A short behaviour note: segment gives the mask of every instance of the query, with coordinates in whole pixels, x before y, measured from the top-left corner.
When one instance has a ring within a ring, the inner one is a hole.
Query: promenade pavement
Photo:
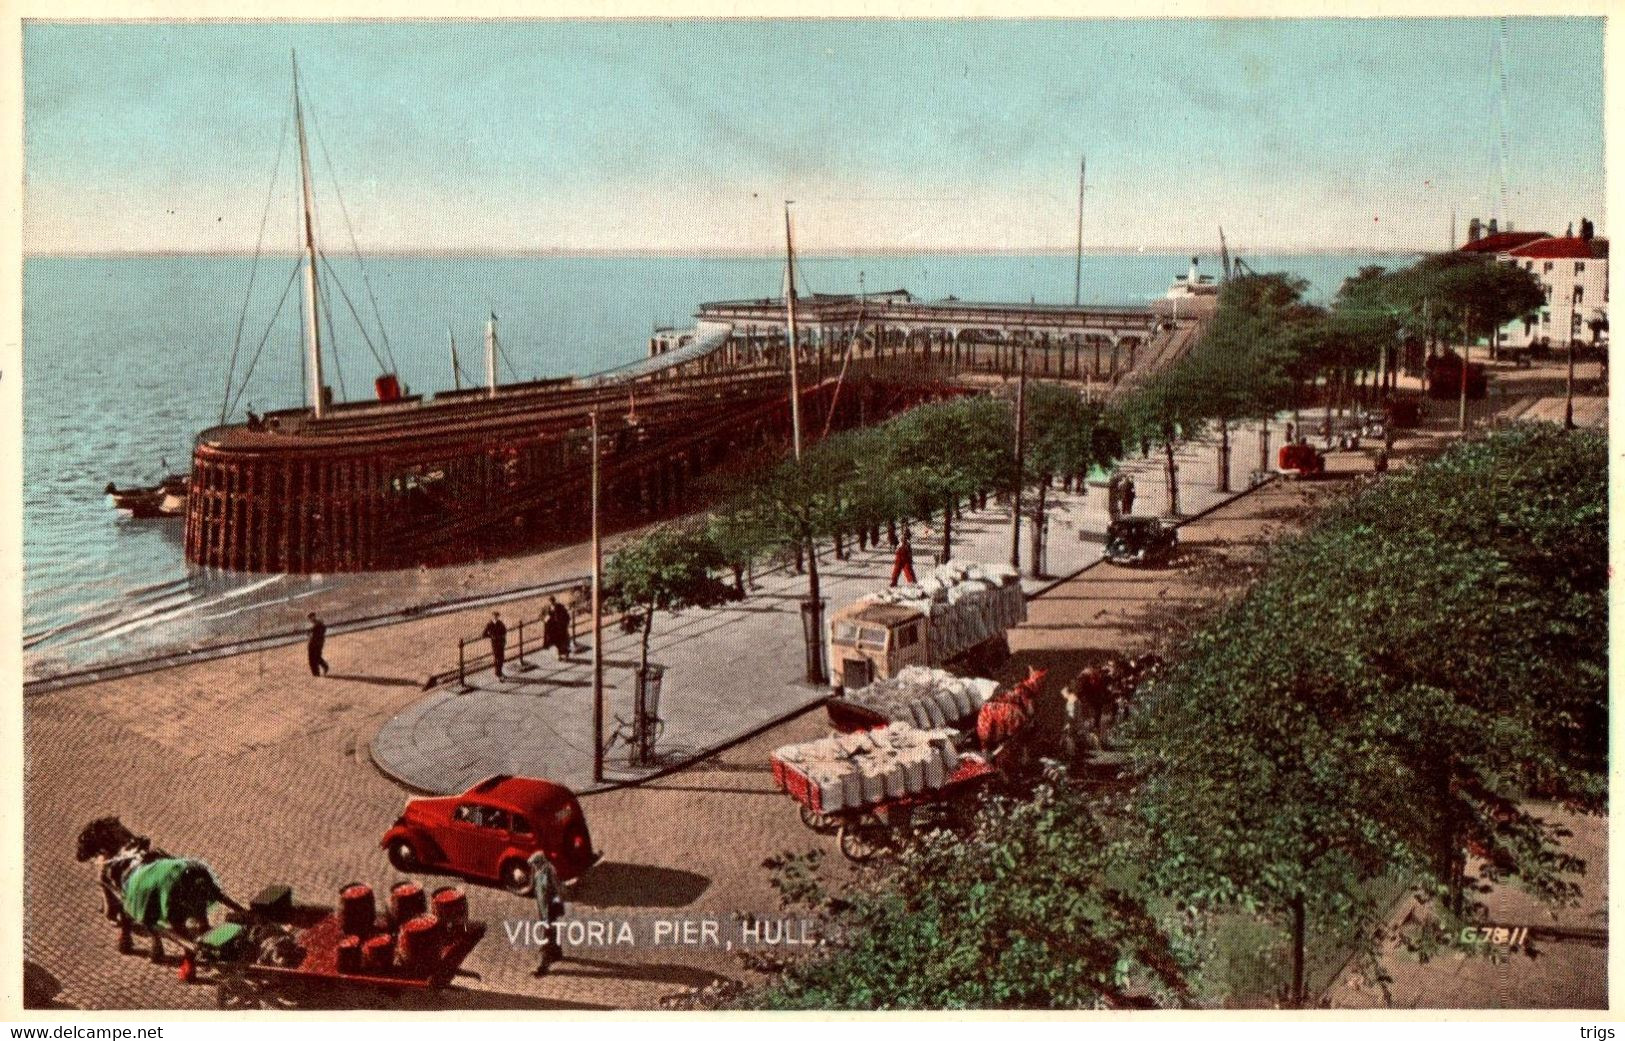
[[[659,712],[665,723],[651,765],[634,766],[625,741],[615,743],[605,763],[604,784],[625,783],[680,764],[826,698],[829,688],[806,683],[800,603],[806,596],[807,578],[784,569],[758,575],[745,600],[717,608],[656,614],[648,660],[665,668]],[[433,691],[385,723],[370,744],[371,759],[386,774],[417,791],[456,793],[495,773],[551,777],[581,792],[594,789],[591,650],[585,647],[562,661],[553,651],[528,653],[524,664],[511,660],[501,679],[488,667]],[[1031,576],[1030,522],[1022,527],[1023,588],[1029,595],[1098,561],[1108,521],[1105,490],[1095,487],[1082,494],[1050,490],[1049,538],[1041,577]],[[827,543],[820,555],[821,590],[830,612],[888,584],[893,557],[891,548],[851,549],[847,559],[837,561]],[[605,740],[632,720],[640,639],[605,621]],[[953,558],[987,562],[1009,561],[1010,507],[991,504],[987,510],[969,511],[953,525]],[[1182,515],[1200,513],[1238,493],[1217,491],[1217,441],[1210,439],[1186,445],[1176,454]],[[1135,513],[1169,513],[1163,455],[1154,450],[1145,458],[1134,457],[1122,467],[1136,484]],[[1232,434],[1231,489],[1245,489],[1258,458],[1259,431],[1252,424]],[[939,518],[914,535],[915,570],[923,576],[940,545]],[[1275,425],[1272,444],[1279,444],[1284,428]]]

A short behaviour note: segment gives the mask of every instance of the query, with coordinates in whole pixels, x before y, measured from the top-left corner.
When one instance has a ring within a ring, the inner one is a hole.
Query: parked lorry
[[[919,583],[890,588],[869,594],[832,614],[830,622],[830,674],[836,690],[863,688],[878,679],[894,677],[907,666],[954,667],[969,673],[988,673],[1009,657],[1006,631],[1026,619],[1026,605],[1016,569],[1008,566],[951,561],[935,569]]]

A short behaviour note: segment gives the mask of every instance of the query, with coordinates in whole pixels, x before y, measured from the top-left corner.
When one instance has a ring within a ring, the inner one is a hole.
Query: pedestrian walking
[[[307,615],[310,625],[307,647],[308,663],[312,676],[321,676],[328,673],[329,667],[323,656],[327,628],[325,623],[312,611]]]
[[[539,977],[547,973],[552,963],[563,958],[563,951],[558,939],[557,924],[565,911],[562,889],[556,871],[544,852],[538,851],[528,858],[533,878],[533,890],[538,919],[545,923],[545,940],[538,965],[532,975]]]
[[[495,675],[500,680],[505,678],[503,671],[504,666],[507,629],[500,616],[499,612],[493,611],[490,621],[482,632],[482,636],[489,640],[494,664]]]
[[[555,648],[559,660],[563,660],[573,648],[573,627],[570,612],[557,598],[549,596],[544,621],[544,649]]]
[[[1078,694],[1072,685],[1067,685],[1062,691],[1064,711],[1061,739],[1061,749],[1067,763],[1077,760],[1079,745],[1079,737],[1082,727],[1083,710]]]
[[[1109,519],[1114,521],[1121,516],[1123,475],[1115,472],[1108,480],[1106,492],[1107,496]]]
[[[901,538],[894,556],[894,561],[890,579],[890,586],[895,587],[898,583],[900,575],[908,584],[915,584],[917,580],[914,569],[910,533],[906,527],[902,533]]]
[[[1121,491],[1123,515],[1131,515],[1136,497],[1135,485],[1132,477],[1125,476]]]

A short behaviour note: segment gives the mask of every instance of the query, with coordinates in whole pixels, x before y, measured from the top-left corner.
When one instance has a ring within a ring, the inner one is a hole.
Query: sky
[[[1083,229],[1087,249],[1116,250],[1212,245],[1221,224],[1230,243],[1252,251],[1438,249],[1475,214],[1556,232],[1589,215],[1603,232],[1603,19],[1593,18],[1423,20],[867,21],[689,21],[25,23],[24,32],[24,247],[27,253],[253,251],[264,218],[268,248],[293,248],[297,205],[290,51],[298,56],[324,242],[355,240],[362,251],[773,253],[782,249],[784,200],[793,200],[798,246],[808,252],[1073,249],[1080,157],[1088,157]]]

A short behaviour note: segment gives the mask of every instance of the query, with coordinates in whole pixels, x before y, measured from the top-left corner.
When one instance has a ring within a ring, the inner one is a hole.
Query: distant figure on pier
[[[1132,477],[1125,476],[1121,491],[1122,511],[1123,515],[1131,515],[1136,497],[1135,485]]]
[[[557,652],[558,659],[563,660],[573,649],[572,619],[569,610],[555,597],[549,596],[548,607],[544,616],[543,649],[554,648]]]
[[[482,632],[482,636],[489,640],[494,664],[494,670],[496,677],[500,680],[505,679],[503,671],[505,659],[505,652],[507,629],[500,617],[500,612],[493,611],[490,621]]]
[[[914,569],[910,533],[906,527],[902,534],[894,556],[894,562],[889,584],[894,588],[898,583],[899,577],[904,578],[908,584],[915,584],[917,580]]]
[[[329,667],[323,656],[327,626],[315,613],[311,612],[307,615],[310,625],[307,648],[308,663],[312,676],[321,676],[328,673]]]

